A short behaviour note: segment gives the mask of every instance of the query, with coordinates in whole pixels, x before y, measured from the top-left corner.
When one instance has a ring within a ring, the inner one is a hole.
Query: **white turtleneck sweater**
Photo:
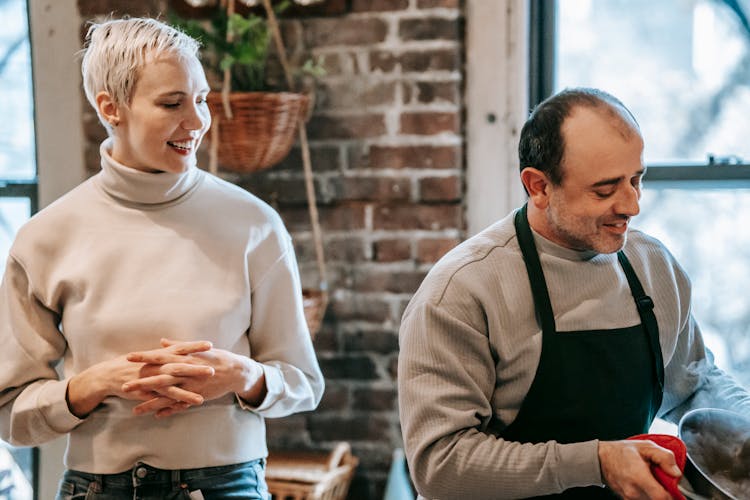
[[[137,460],[165,469],[219,466],[266,457],[264,417],[279,417],[316,408],[325,387],[304,317],[298,272],[291,240],[277,212],[242,189],[195,168],[181,174],[140,172],[117,163],[108,154],[109,142],[102,143],[102,171],[35,215],[19,232],[10,252],[0,291],[0,427],[2,439],[20,446],[36,445],[65,434],[69,435],[65,461],[67,468],[92,473],[117,473],[132,467]],[[136,402],[110,397],[84,420],[72,415],[65,400],[68,378],[94,364],[133,351],[158,348],[161,337],[185,341],[210,339],[215,347],[251,357],[263,365],[268,393],[258,408],[248,407],[231,394],[164,419],[131,414]],[[61,359],[62,378],[54,368]]]

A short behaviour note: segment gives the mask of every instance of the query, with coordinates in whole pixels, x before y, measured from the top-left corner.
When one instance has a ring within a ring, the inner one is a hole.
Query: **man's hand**
[[[674,455],[671,451],[661,447],[649,440],[625,440],[623,441],[600,441],[598,451],[603,480],[608,487],[624,499],[629,500],[641,499],[646,500],[672,500],[672,496],[661,485],[654,477],[650,469],[652,464],[660,466],[667,474],[677,478],[682,474],[676,463]]]
[[[205,401],[217,399],[229,393],[236,393],[251,404],[260,404],[266,392],[264,372],[258,363],[246,357],[221,349],[213,348],[207,351],[191,353],[188,357],[187,363],[211,368],[213,373],[210,377],[194,376],[185,376],[178,373],[166,374],[167,367],[179,365],[186,360],[175,358],[171,350],[177,348],[185,343],[162,339],[163,348],[149,351],[131,353],[126,356],[129,361],[143,363],[147,366],[163,366],[161,372],[153,376],[143,377],[125,383],[122,387],[123,391],[141,393],[159,393],[158,397],[151,398],[133,409],[135,414],[154,413],[156,417],[164,417],[188,409],[184,398],[179,398],[182,390],[192,394],[199,394]]]

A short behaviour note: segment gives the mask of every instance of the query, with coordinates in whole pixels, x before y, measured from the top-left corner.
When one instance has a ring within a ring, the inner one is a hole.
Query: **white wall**
[[[520,130],[528,115],[528,38],[529,0],[468,0],[466,16],[466,46],[467,178],[467,212],[468,234],[473,235],[522,204],[525,198],[518,171],[517,147]]]
[[[35,115],[40,207],[45,206],[81,182],[86,177],[83,150],[84,140],[81,115],[81,92],[80,61],[76,54],[80,50],[79,35],[79,18],[76,0],[29,0],[29,8],[35,101]]]
[[[40,208],[47,205],[85,179],[84,146],[81,111],[80,66],[76,53],[79,49],[79,18],[76,0],[28,0],[30,20],[35,102],[35,128],[37,148],[37,164],[39,176],[39,196]],[[62,458],[65,442],[61,439],[40,448],[40,470],[38,498],[42,500],[54,498],[58,482],[63,469]]]

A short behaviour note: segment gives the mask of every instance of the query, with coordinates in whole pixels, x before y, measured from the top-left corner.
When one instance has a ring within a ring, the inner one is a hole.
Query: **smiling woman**
[[[291,240],[277,212],[252,195],[197,168],[195,152],[210,122],[205,103],[207,84],[197,57],[197,42],[157,20],[135,18],[92,25],[87,36],[82,66],[86,94],[110,136],[100,145],[102,171],[40,212],[21,228],[11,248],[0,292],[0,340],[6,348],[0,354],[0,433],[14,445],[33,446],[67,434],[66,470],[58,491],[58,499],[77,498],[87,491],[104,489],[109,498],[170,499],[198,496],[209,498],[267,498],[264,471],[266,451],[264,419],[313,409],[322,397],[323,383],[305,320],[298,271]],[[62,377],[53,367],[62,360]]]

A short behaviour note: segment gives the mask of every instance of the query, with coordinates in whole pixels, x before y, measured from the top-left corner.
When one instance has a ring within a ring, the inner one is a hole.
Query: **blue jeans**
[[[174,470],[165,470],[155,468],[143,463],[138,463],[130,470],[115,474],[92,474],[70,470],[64,472],[56,500],[189,500],[197,499],[214,500],[236,499],[251,500],[266,500],[270,499],[264,475],[265,459],[259,459],[245,463],[205,468]]]

